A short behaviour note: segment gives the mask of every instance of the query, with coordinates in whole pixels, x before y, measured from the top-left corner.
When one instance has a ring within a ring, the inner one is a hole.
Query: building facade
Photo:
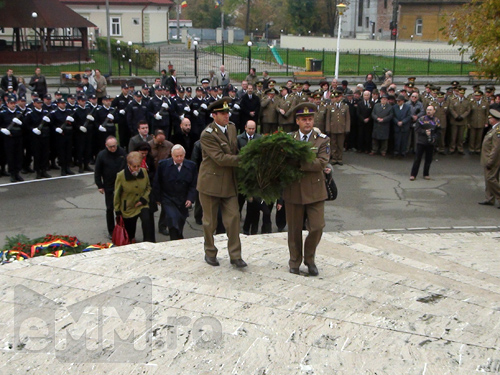
[[[112,37],[125,42],[131,41],[138,44],[144,44],[160,42],[166,42],[169,38],[169,13],[174,4],[171,0],[109,0],[111,38]],[[100,36],[107,36],[107,29],[105,0],[62,0],[60,1],[97,26],[93,38]]]

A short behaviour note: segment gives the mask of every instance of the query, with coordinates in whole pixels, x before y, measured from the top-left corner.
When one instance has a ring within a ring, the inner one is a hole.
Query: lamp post
[[[35,47],[34,45],[35,50],[36,60],[36,68],[38,65],[38,56],[37,39],[37,28],[36,23],[38,15],[37,12],[33,12],[32,15],[32,17],[34,21],[35,42]]]
[[[198,81],[198,68],[197,59],[198,59],[197,55],[197,51],[198,41],[195,40],[193,43],[194,47],[194,69],[195,79],[197,83]]]
[[[131,49],[132,45],[132,42],[130,41],[128,41],[128,54],[129,60],[128,58],[129,66],[129,76],[132,76],[132,58],[131,60],[132,53]]]
[[[121,41],[119,40],[117,40],[117,48],[118,60],[118,64],[119,76],[121,76],[121,49],[120,44],[121,46]]]
[[[340,3],[337,5],[338,15],[339,13],[338,22],[338,27],[337,46],[336,55],[335,74],[335,78],[338,79],[339,67],[340,44],[342,16],[346,8],[346,4]]]
[[[247,72],[250,72],[251,66],[251,50],[252,42],[250,41],[247,42],[248,50],[248,67]]]
[[[139,54],[139,50],[137,49],[133,52],[135,52],[135,58],[136,71],[135,73],[137,77],[138,75],[138,66]]]

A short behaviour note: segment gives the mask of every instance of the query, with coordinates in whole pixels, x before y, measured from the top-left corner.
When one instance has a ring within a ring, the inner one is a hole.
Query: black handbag
[[[337,187],[333,178],[333,170],[328,174],[325,173],[325,181],[326,189],[328,194],[327,201],[331,201],[336,200],[336,199],[338,195],[338,191]]]

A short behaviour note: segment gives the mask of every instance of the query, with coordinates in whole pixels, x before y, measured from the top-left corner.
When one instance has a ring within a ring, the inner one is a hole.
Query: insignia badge
[[[322,138],[326,138],[327,137],[326,134],[321,133],[321,134],[318,135]]]
[[[229,103],[225,102],[223,104],[223,110],[225,110],[230,109],[228,104]]]
[[[206,132],[211,133],[213,132],[213,129],[209,127],[207,127],[206,130]]]

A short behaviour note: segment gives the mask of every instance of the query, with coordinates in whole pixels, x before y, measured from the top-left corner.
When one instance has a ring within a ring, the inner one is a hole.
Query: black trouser
[[[284,202],[281,209],[282,210],[276,210],[276,217],[275,215],[276,224],[279,230],[283,230],[283,229],[286,225],[286,212]]]
[[[201,204],[199,200],[199,195],[197,191],[195,204],[194,211],[194,215],[195,221],[199,222],[202,221],[203,211]]]
[[[262,210],[263,216],[262,218],[263,220],[261,231],[262,234],[267,233],[272,233],[272,229],[271,214],[273,206],[273,204],[267,204],[264,202],[262,202],[260,208]]]
[[[112,235],[115,225],[114,204],[114,190],[105,190],[104,195],[105,195],[106,215],[106,219],[108,232],[111,236]]]
[[[411,176],[417,177],[421,161],[424,154],[425,154],[425,158],[423,175],[424,177],[429,176],[429,171],[433,156],[434,145],[430,144],[429,145],[417,144],[417,147],[414,161],[411,172]]]
[[[58,154],[59,164],[63,172],[68,169],[71,161],[73,144],[72,135],[61,135],[57,134],[55,138],[56,147]]]
[[[6,136],[5,139],[5,148],[7,156],[7,161],[9,172],[13,177],[20,172],[22,166],[23,156],[23,137],[16,137]]]
[[[119,140],[120,146],[126,150],[127,150],[128,146],[131,136],[130,131],[127,125],[126,121],[125,121],[118,123],[118,128]]]
[[[33,153],[34,165],[34,169],[36,172],[45,171],[48,169],[49,156],[50,148],[50,137],[45,137],[34,135],[31,138],[31,144]]]
[[[245,218],[243,227],[243,231],[248,232],[251,234],[258,234],[258,228],[260,216],[260,201],[257,200],[260,198],[253,198],[251,201],[247,199],[247,213]]]
[[[31,135],[34,135],[30,130],[28,134],[28,132],[24,132],[23,137],[23,141],[24,155],[22,165],[22,169],[27,171],[30,167],[32,161],[33,155],[33,146],[32,139]]]
[[[77,129],[77,133],[75,134],[75,138],[76,158],[75,162],[77,166],[81,167],[84,165],[88,165],[91,160],[92,150],[92,133],[88,130],[86,134]]]
[[[136,227],[138,218],[140,217],[143,234],[143,241],[154,242],[154,239],[151,239],[150,236],[151,231],[150,229],[151,225],[149,208],[143,208],[139,214],[133,217],[129,218],[123,218],[124,222],[124,225],[130,240],[135,239],[136,231]]]
[[[372,122],[367,123],[363,123],[359,125],[358,130],[358,141],[357,146],[358,150],[365,152],[370,152],[372,148],[372,135],[373,127],[371,123]]]

